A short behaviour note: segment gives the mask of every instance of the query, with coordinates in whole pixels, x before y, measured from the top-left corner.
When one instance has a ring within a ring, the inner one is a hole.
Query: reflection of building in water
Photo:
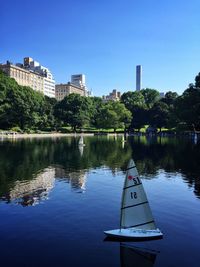
[[[50,191],[54,186],[55,176],[55,169],[53,168],[48,168],[43,171],[43,172],[38,174],[35,178],[31,180],[21,181],[16,181],[13,187],[10,191],[4,198],[5,199],[9,201],[13,201],[20,204],[24,206],[34,205],[39,203],[42,200],[47,199]]]
[[[86,175],[85,171],[81,170],[77,171],[74,171],[70,172],[62,168],[56,168],[55,175],[55,177],[59,179],[59,178],[64,179],[69,183],[71,184],[72,189],[79,190],[83,190],[80,192],[84,192],[85,191],[86,179],[87,178]]]
[[[71,187],[77,189],[79,188],[85,191],[86,187],[85,189],[86,183],[86,174],[82,172],[72,172],[69,174],[71,185],[73,186]]]

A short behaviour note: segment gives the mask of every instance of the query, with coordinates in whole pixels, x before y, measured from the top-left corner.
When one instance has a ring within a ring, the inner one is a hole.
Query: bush
[[[72,132],[71,129],[62,127],[61,127],[57,129],[58,132],[63,133],[71,133]]]
[[[56,131],[55,130],[55,128],[53,127],[45,127],[41,129],[41,131],[48,132]]]
[[[23,133],[23,131],[19,128],[21,127],[15,126],[17,127],[12,127],[10,130],[14,132]]]

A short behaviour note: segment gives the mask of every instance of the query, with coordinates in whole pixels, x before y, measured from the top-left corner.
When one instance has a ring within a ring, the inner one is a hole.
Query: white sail
[[[160,230],[156,228],[154,221],[148,201],[141,181],[138,174],[134,161],[130,160],[127,170],[124,185],[122,196],[121,211],[120,225],[120,229],[109,230],[103,232],[109,237],[128,239],[138,239],[143,240],[158,239],[162,238],[163,234]]]
[[[136,228],[148,230],[152,230],[156,228],[150,207],[141,181],[138,174],[134,161],[131,159],[128,165],[122,196],[121,211],[120,228]]]

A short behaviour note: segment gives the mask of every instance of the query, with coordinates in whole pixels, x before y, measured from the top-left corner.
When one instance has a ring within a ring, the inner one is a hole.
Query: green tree
[[[168,105],[169,113],[168,122],[167,127],[172,128],[172,127],[176,127],[179,121],[178,117],[177,116],[175,109],[175,102],[178,96],[179,95],[175,92],[169,91],[165,94],[165,97],[160,100],[162,102]]]
[[[161,101],[167,104],[167,105],[172,107],[174,105],[175,101],[178,96],[179,95],[175,92],[169,91],[165,94],[165,97],[161,99]]]
[[[41,115],[42,114],[41,110],[44,105],[44,95],[28,87],[18,85],[15,81],[7,76],[1,72],[0,75],[0,93],[1,97],[0,104],[0,126],[5,129],[12,128],[10,127],[18,126],[22,129],[30,128],[34,129],[37,128],[40,123],[43,119]]]
[[[120,127],[125,129],[125,132],[126,130],[129,126],[131,121],[132,116],[130,111],[126,108],[124,104],[117,101],[115,102],[111,101],[109,104],[110,106],[117,115],[118,119],[118,128],[120,128]],[[113,127],[115,130],[117,129]]]
[[[22,130],[30,128],[34,129],[38,128],[38,126],[43,119],[41,115],[41,111],[44,104],[44,97],[45,96],[40,93],[35,91],[28,87],[23,87],[23,88],[19,85],[18,90],[14,90],[10,91],[9,97],[9,101],[11,101],[11,110],[10,114],[13,121],[13,123],[17,123]]]
[[[45,96],[43,106],[41,108],[41,115],[42,121],[41,119],[38,125],[39,129],[42,129],[40,130],[47,128],[56,129],[57,127],[57,123],[54,114],[54,110],[56,103],[57,105],[57,100],[55,98],[51,98],[47,96]]]
[[[191,87],[187,89],[186,89],[183,94],[176,99],[175,106],[175,110],[179,119],[180,119],[180,122],[184,122],[187,126],[188,128],[193,129],[200,130],[200,88],[195,88]]]
[[[154,104],[150,111],[150,124],[155,127],[159,128],[161,132],[161,128],[163,127],[166,127],[168,123],[169,117],[169,109],[167,105],[161,101],[159,101]]]
[[[121,98],[121,102],[125,105],[126,108],[132,112],[135,107],[144,107],[145,105],[145,101],[144,97],[140,91],[135,91],[133,92],[129,91],[127,92],[122,94]]]
[[[131,120],[131,112],[126,109],[125,105],[119,102],[109,101],[103,105],[99,111],[97,119],[97,124],[98,128],[104,128],[106,129],[113,128],[115,133],[117,128],[122,128],[126,130],[126,129],[129,125]]]
[[[133,111],[132,119],[131,124],[131,129],[137,129],[138,131],[148,123],[148,110],[144,107],[135,107]]]
[[[84,126],[88,126],[90,122],[91,116],[92,116],[93,104],[90,98],[81,96],[77,94],[69,94],[71,95],[67,96],[61,101],[56,104],[54,113],[57,119],[59,119],[61,123],[65,124],[69,124],[73,129],[76,132],[77,128],[81,128]]]
[[[129,111],[131,111],[132,117],[132,118],[129,130],[137,128],[139,130],[143,127],[147,120],[146,113],[146,108],[145,99],[141,91],[135,91],[133,92],[129,92],[125,93],[122,95],[121,100]]]
[[[195,78],[195,88],[200,88],[200,71],[197,76]]]
[[[91,121],[90,121],[92,126],[96,127],[97,129],[98,127],[98,118],[100,115],[100,110],[103,108],[104,104],[102,98],[98,97],[92,97],[90,98],[92,102],[92,103]]]
[[[147,108],[151,108],[154,104],[155,103],[159,100],[160,96],[159,92],[158,91],[154,89],[146,88],[147,89],[143,89],[140,91],[144,97],[145,103],[147,107]]]
[[[7,96],[10,90],[11,90],[15,89],[18,85],[15,80],[8,77],[1,71],[0,72],[0,128],[5,129],[6,129],[12,126],[12,122],[10,120],[9,116],[8,116],[11,109],[11,105],[8,101]]]

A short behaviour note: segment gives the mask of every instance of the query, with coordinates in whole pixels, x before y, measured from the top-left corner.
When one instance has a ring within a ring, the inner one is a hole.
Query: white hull
[[[162,238],[163,234],[162,233],[159,229],[152,230],[148,230],[131,228],[126,228],[128,229],[117,229],[113,230],[105,231],[104,232],[107,236],[115,238],[132,239],[137,239],[137,240],[141,239],[145,240],[152,239],[157,239]]]

